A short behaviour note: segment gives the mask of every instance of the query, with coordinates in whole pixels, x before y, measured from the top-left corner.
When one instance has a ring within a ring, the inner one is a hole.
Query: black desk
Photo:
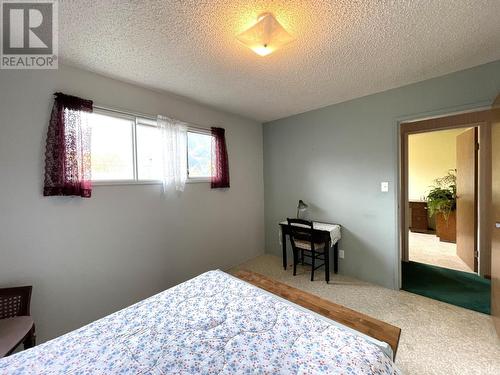
[[[332,241],[331,236],[331,232],[322,228],[322,229],[313,229],[320,236],[324,236],[325,240],[328,244],[328,251],[325,252],[325,267],[326,277],[327,283],[329,280],[329,269],[330,249],[333,248],[334,258],[334,273],[337,274],[338,272],[338,241],[340,238],[335,239],[335,243],[331,246]],[[290,234],[289,229],[289,225],[285,222],[280,222],[282,242],[283,262],[283,266],[286,271],[287,268],[287,262],[286,239]],[[316,223],[322,226],[338,226],[337,224],[321,223]]]

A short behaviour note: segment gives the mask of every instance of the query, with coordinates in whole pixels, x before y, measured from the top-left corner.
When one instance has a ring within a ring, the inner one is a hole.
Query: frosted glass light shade
[[[271,13],[263,13],[258,19],[256,24],[236,37],[238,41],[239,41],[259,55],[262,56],[266,56],[294,40],[294,39],[281,25]]]

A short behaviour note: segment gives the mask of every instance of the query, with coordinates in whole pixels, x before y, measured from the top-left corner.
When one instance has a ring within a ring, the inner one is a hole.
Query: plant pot
[[[452,211],[447,218],[443,213],[436,214],[436,234],[442,242],[449,242],[456,243],[456,211]]]

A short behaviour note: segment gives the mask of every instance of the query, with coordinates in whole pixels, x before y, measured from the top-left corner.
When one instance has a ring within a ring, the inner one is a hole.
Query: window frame
[[[212,176],[208,177],[190,177],[189,174],[189,148],[188,143],[186,138],[186,158],[187,174],[187,178],[186,183],[210,183],[212,179]],[[188,126],[186,137],[188,137],[187,133],[195,133],[205,135],[209,135],[207,136],[213,137],[210,129],[199,128],[191,126]]]
[[[148,126],[152,127],[157,128],[157,121],[143,117],[136,116],[135,119],[136,119],[134,127],[134,138],[133,143],[134,141],[134,180],[135,184],[162,184],[162,181],[159,179],[139,179],[139,169],[137,155],[137,126],[139,125],[144,126]]]
[[[93,114],[95,113],[106,116],[119,118],[133,121],[132,132],[132,147],[133,175],[133,179],[107,180],[92,180],[92,186],[112,186],[135,185],[157,185],[162,184],[162,181],[158,179],[143,180],[138,179],[137,145],[137,125],[143,125],[157,127],[157,120],[151,116],[131,113],[113,109],[94,106]],[[189,147],[187,147],[187,138],[186,141],[186,162],[187,174],[186,183],[190,184],[195,183],[210,183],[212,177],[189,177],[189,165],[188,161],[189,151]],[[204,128],[188,125],[187,129],[186,138],[188,132],[212,136],[210,128]]]
[[[155,127],[157,126],[156,121],[145,117],[108,109],[94,107],[93,113],[95,113],[106,116],[124,119],[132,121],[132,155],[133,179],[101,180],[92,180],[92,186],[105,186],[128,185],[145,185],[162,184],[161,180],[149,179],[149,180],[138,178],[137,146],[137,125],[143,125]]]

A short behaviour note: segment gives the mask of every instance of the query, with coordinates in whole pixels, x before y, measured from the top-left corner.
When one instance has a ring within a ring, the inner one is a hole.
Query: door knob
[[[495,225],[495,227],[500,229],[500,222],[496,222]]]

